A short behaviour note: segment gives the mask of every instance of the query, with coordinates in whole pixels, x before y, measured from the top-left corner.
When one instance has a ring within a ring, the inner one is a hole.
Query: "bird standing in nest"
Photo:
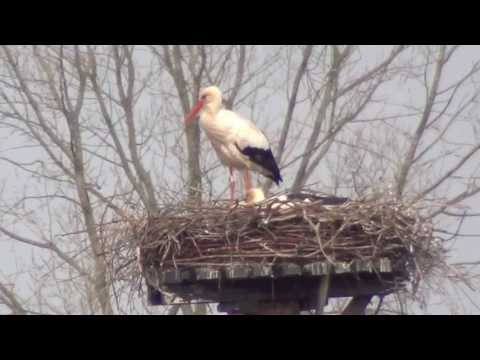
[[[222,163],[229,168],[230,175],[229,182],[231,200],[234,200],[235,186],[234,169],[243,171],[243,179],[247,200],[255,192],[252,183],[250,170],[259,173],[273,181],[278,185],[283,180],[267,139],[263,132],[256,127],[253,122],[242,117],[231,111],[222,108],[222,94],[218,87],[212,86],[200,90],[199,99],[185,119],[185,125],[187,126],[200,115],[200,126],[204,130],[219,158]],[[254,200],[262,197],[253,196]]]

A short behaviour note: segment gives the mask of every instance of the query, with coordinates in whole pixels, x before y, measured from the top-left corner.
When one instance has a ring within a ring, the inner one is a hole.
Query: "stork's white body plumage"
[[[255,163],[247,156],[240,151],[248,147],[267,150],[270,148],[268,141],[264,134],[250,121],[241,117],[232,111],[221,109],[214,117],[207,113],[202,114],[200,118],[200,124],[210,141],[220,160],[225,165],[240,170],[248,169],[265,174],[265,169]]]
[[[247,193],[252,188],[250,179],[249,170],[257,172],[271,179],[278,184],[282,179],[268,141],[262,131],[257,128],[253,122],[240,116],[233,112],[222,108],[222,96],[220,90],[216,87],[207,87],[200,92],[200,99],[187,117],[187,125],[200,111],[200,125],[205,132],[218,156],[221,162],[230,168],[230,175],[231,193],[233,199],[233,168],[244,172],[244,180]]]

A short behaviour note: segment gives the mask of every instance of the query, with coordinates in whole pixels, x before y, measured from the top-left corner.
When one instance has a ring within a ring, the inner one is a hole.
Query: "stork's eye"
[[[205,94],[201,96],[201,99],[204,100],[207,98],[207,95]]]

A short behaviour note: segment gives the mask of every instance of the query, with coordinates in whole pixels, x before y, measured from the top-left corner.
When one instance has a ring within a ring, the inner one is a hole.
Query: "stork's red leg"
[[[230,195],[230,200],[234,201],[235,191],[235,179],[232,167],[229,167],[230,175],[229,179]]]
[[[243,175],[245,190],[245,195],[248,194],[249,190],[252,189],[253,185],[252,184],[251,174],[249,169],[245,169],[244,172],[244,177]]]

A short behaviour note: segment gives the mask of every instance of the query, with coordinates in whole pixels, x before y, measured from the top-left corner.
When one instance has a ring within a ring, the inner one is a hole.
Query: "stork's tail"
[[[272,181],[276,183],[277,187],[283,180],[283,179],[280,173],[280,171],[278,167],[275,162],[275,167],[272,167],[271,172],[272,173],[266,176],[272,180]]]

